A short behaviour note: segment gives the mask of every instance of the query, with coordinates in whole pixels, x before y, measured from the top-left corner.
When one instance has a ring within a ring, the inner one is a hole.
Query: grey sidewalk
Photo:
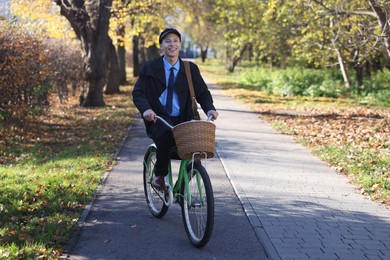
[[[349,183],[347,177],[336,173],[288,136],[277,133],[246,106],[223,95],[217,87],[210,85],[220,116],[216,122],[217,128],[217,150],[225,169],[252,225],[271,259],[390,259],[390,211],[359,194],[355,186]]]
[[[74,235],[68,245],[68,250],[61,259],[84,260],[90,260],[167,259],[255,259],[264,260],[268,258],[255,232],[247,218],[220,161],[217,156],[207,162],[207,167],[213,187],[215,203],[215,219],[213,235],[206,247],[199,249],[191,245],[185,233],[179,204],[172,205],[166,215],[160,219],[153,218],[147,208],[145,198],[143,186],[143,159],[144,153],[151,140],[146,136],[144,125],[141,119],[137,117],[129,130],[129,135],[121,148],[117,158],[118,162],[108,174],[106,179],[98,190],[94,201],[88,206],[79,222],[80,227]],[[174,161],[172,165],[178,167],[178,161]]]
[[[137,119],[129,132],[130,134],[119,155],[118,163],[109,174],[96,199],[86,212],[81,231],[70,244],[70,252],[63,258],[80,260],[91,259],[266,259],[263,246],[270,259],[390,259],[390,212],[382,206],[366,199],[356,191],[357,187],[349,183],[346,177],[336,173],[288,136],[277,133],[246,106],[223,95],[219,88],[210,86],[220,116],[216,122],[217,128],[217,149],[220,161],[216,158],[207,163],[213,185],[216,203],[216,222],[212,238],[207,246],[201,250],[194,248],[185,237],[179,207],[173,207],[162,220],[152,219],[146,207],[142,183],[142,165],[143,153],[150,141],[146,136],[141,120]],[[239,198],[238,202],[231,185]],[[230,179],[230,184],[226,177],[226,173]],[[240,200],[245,212],[243,214]]]

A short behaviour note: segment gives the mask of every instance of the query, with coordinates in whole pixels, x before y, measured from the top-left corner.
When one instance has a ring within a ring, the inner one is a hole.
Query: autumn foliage
[[[0,122],[22,123],[27,118],[42,113],[49,105],[49,94],[53,91],[58,92],[60,99],[66,99],[68,92],[68,81],[76,89],[76,79],[79,81],[81,77],[80,73],[82,64],[80,54],[72,49],[55,42],[46,41],[44,42],[19,30],[15,30],[7,29],[0,32]]]
[[[31,115],[36,109],[44,107],[48,105],[47,95],[50,89],[49,82],[47,81],[50,71],[48,57],[44,53],[44,48],[41,42],[27,35],[17,34],[12,34],[12,32],[0,32],[0,74],[0,90],[2,94],[0,97],[0,115],[2,120],[16,119],[21,120],[27,115]]]
[[[72,41],[64,43],[57,40],[49,39],[46,42],[46,52],[49,56],[50,62],[50,66],[52,73],[50,73],[50,81],[54,88],[51,90],[56,93],[61,102],[62,102],[68,99],[69,95],[75,96],[77,92],[81,91],[84,82],[83,79],[83,64],[81,51],[79,47],[79,43]]]

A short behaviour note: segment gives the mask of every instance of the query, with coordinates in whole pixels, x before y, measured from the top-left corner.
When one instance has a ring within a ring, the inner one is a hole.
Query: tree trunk
[[[347,88],[350,88],[352,84],[351,85],[351,81],[349,77],[347,68],[345,65],[345,61],[343,56],[338,46],[337,47],[337,42],[336,42],[338,38],[337,34],[332,36],[334,37],[331,39],[332,45],[336,53],[338,58],[338,62],[340,67],[341,72],[343,76],[344,81]],[[330,27],[333,28],[334,26],[333,18],[330,18]]]
[[[201,50],[201,57],[202,63],[204,63],[207,57],[208,47],[208,46],[207,44],[205,48],[202,47]]]
[[[139,36],[138,39],[139,43],[138,44],[140,58],[139,61],[139,67],[142,68],[142,66],[147,60],[147,55],[145,47],[145,39],[143,37]]]
[[[147,55],[146,56],[147,60],[152,60],[150,59],[158,58],[160,56],[160,52],[159,48],[155,45],[151,45],[153,46],[148,47],[146,50]]]
[[[141,68],[139,60],[139,44],[138,36],[133,36],[133,40],[132,38],[133,44],[133,76],[136,77],[138,76]]]
[[[122,26],[118,29],[118,38],[117,51],[119,67],[119,79],[120,85],[125,85],[127,84],[126,65],[126,51],[125,49],[123,40],[125,36],[125,28],[126,27]]]
[[[261,61],[260,57],[260,53],[258,52],[256,52],[255,59],[256,69],[259,69],[260,67],[260,59]]]
[[[343,77],[346,87],[349,88],[351,87],[351,81],[348,74],[348,71],[345,65],[344,59],[342,55],[342,54],[339,49],[336,45],[336,43],[332,40],[333,45],[335,50],[337,54],[339,64],[341,72],[342,72]]]
[[[105,104],[103,96],[103,89],[107,81],[106,75],[107,71],[106,51],[107,47],[107,35],[98,35],[97,40],[98,41],[94,40],[96,34],[91,31],[85,37],[81,37],[81,43],[83,47],[84,53],[84,68],[86,83],[80,97],[80,105],[86,107],[93,107],[104,106]]]
[[[245,44],[240,51],[239,55],[233,55],[233,57],[232,58],[229,52],[229,49],[227,48],[226,68],[228,71],[229,72],[234,72],[235,67],[242,58],[249,45],[247,44]]]
[[[107,49],[108,47],[108,54],[107,58],[109,63],[109,69],[108,80],[106,88],[104,93],[106,94],[110,94],[119,93],[120,91],[120,73],[118,60],[116,52],[115,47],[112,42],[111,38],[108,37],[107,43],[108,41]]]
[[[383,70],[383,66],[381,62],[381,56],[377,55],[379,56],[377,56],[373,59],[371,60],[372,66],[372,70],[375,72],[381,71]]]
[[[124,85],[128,84],[127,80],[126,67],[126,51],[124,46],[120,45],[119,44],[117,48],[118,52],[118,56],[119,70],[119,77],[120,85]]]
[[[81,43],[83,53],[84,71],[86,83],[80,97],[80,105],[85,107],[94,106],[104,106],[103,89],[106,83],[107,65],[106,57],[110,12],[110,8],[112,4],[112,0],[91,0],[86,3],[84,1],[68,0],[55,0],[56,4],[60,7],[62,16],[65,16],[70,23]]]
[[[253,53],[254,53],[253,49],[253,45],[251,44],[249,44],[248,49],[248,60],[251,62],[254,55]]]
[[[363,69],[364,67],[360,65],[361,66],[355,65],[357,66],[354,66],[356,74],[356,78],[358,86],[362,86],[363,85],[364,75],[364,71]]]
[[[363,71],[365,71],[368,78],[371,78],[371,66],[369,62],[365,62],[364,66],[365,70]]]
[[[390,22],[385,11],[376,0],[369,0],[370,4],[372,8],[376,14],[382,31],[382,37],[385,48],[386,54],[386,58],[389,59],[390,57]]]

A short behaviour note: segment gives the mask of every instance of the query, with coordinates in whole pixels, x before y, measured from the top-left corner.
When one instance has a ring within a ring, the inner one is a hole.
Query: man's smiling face
[[[180,39],[176,34],[172,33],[171,33],[164,37],[163,41],[162,39],[161,47],[162,53],[168,58],[174,58],[179,56],[179,54],[181,47],[181,43]]]

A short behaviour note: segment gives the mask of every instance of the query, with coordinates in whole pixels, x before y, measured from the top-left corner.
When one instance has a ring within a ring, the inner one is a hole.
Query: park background
[[[389,208],[390,202],[390,71],[390,4],[385,0],[300,0],[294,1],[266,0],[204,0],[170,1],[92,0],[88,1],[0,0],[0,257],[12,259],[36,258],[56,259],[61,255],[83,209],[91,199],[104,174],[115,164],[115,154],[125,138],[133,117],[139,116],[131,101],[131,91],[143,63],[159,55],[158,35],[165,27],[174,27],[182,31],[182,46],[181,57],[194,59],[207,80],[221,86],[225,93],[243,101],[280,132],[292,135],[333,168],[349,177],[359,188],[361,194]]]

